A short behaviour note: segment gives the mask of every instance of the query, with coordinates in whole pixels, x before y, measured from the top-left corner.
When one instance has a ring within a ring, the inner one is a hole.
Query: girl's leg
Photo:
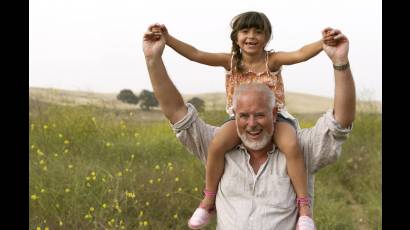
[[[274,141],[282,153],[285,155],[287,164],[287,171],[296,192],[297,198],[308,198],[307,183],[307,177],[303,154],[302,153],[298,141],[295,128],[290,124],[285,121],[276,122],[274,136]],[[310,208],[304,201],[299,208],[299,212],[300,216],[306,215],[311,217],[312,216]]]
[[[232,149],[237,145],[241,143],[237,133],[234,119],[227,122],[222,126],[213,139],[210,144],[208,148],[208,155],[206,165],[206,178],[205,190],[209,192],[216,193],[221,176],[222,177],[224,170],[225,159],[224,158],[225,153]],[[213,208],[215,200],[215,196],[205,196],[202,202],[202,206],[208,208]]]
[[[215,198],[219,182],[224,170],[225,159],[224,158],[225,153],[234,148],[240,141],[236,131],[235,121],[228,121],[221,127],[211,142],[208,148],[208,155],[206,165],[206,176],[205,195],[204,199],[200,202],[199,208],[197,208],[188,222],[188,226],[192,229],[199,229],[208,224],[214,211],[215,203]]]

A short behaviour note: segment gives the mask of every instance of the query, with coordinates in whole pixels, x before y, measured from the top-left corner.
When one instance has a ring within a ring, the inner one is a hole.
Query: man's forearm
[[[344,128],[348,127],[353,121],[355,116],[356,102],[355,87],[354,82],[350,68],[351,67],[346,67],[348,68],[342,70],[338,70],[334,69],[335,83],[334,111],[334,117],[342,126]],[[337,65],[344,64],[348,63],[348,59],[339,62],[341,63],[333,63]]]
[[[152,57],[150,58],[146,58],[146,62],[151,82],[155,96],[157,99],[164,114],[171,123],[174,123],[178,121],[183,118],[187,111],[185,104],[181,95],[174,85],[170,79],[165,67],[163,61],[161,57]]]

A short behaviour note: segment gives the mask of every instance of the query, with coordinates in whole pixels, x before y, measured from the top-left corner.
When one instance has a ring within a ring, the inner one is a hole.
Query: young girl
[[[310,202],[307,190],[307,178],[303,155],[299,147],[296,133],[297,121],[286,110],[284,102],[284,89],[281,74],[282,65],[290,65],[308,60],[322,51],[322,41],[331,46],[333,37],[329,35],[318,41],[304,46],[299,50],[291,52],[271,52],[264,50],[271,37],[272,31],[270,22],[264,14],[259,12],[245,12],[234,17],[231,23],[232,31],[230,37],[232,41],[232,53],[209,53],[201,51],[171,36],[164,25],[157,24],[151,25],[149,29],[158,36],[165,36],[166,44],[177,52],[192,61],[212,66],[222,66],[227,70],[226,77],[226,90],[227,96],[226,109],[231,118],[224,123],[220,130],[213,139],[208,149],[208,156],[206,166],[206,181],[204,193],[204,198],[190,219],[188,224],[191,229],[199,229],[207,224],[215,210],[215,197],[219,182],[224,170],[224,154],[233,148],[241,142],[237,134],[232,107],[232,98],[235,87],[243,83],[256,82],[265,83],[273,92],[276,98],[276,106],[278,110],[278,118],[275,124],[275,130],[273,140],[286,158],[288,174],[296,192],[300,217],[298,225],[303,224],[305,219],[311,217]]]

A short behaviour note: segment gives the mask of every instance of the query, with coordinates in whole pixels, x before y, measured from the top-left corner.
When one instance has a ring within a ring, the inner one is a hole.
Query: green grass
[[[29,128],[29,217],[30,229],[50,227],[48,229],[187,229],[186,224],[187,220],[199,203],[204,182],[204,166],[178,142],[168,123],[164,121],[151,122],[142,122],[136,114],[129,111],[116,111],[87,106],[76,107],[48,105],[30,101]],[[327,167],[319,172],[316,177],[314,214],[318,229],[381,229],[381,154],[380,150],[381,122],[380,115],[368,114],[358,114],[351,136],[343,147],[343,154],[337,163]],[[227,117],[223,111],[213,111],[200,114],[206,121],[217,126]],[[318,115],[297,115],[303,127],[312,126]],[[211,225],[203,229],[215,229],[215,219]]]

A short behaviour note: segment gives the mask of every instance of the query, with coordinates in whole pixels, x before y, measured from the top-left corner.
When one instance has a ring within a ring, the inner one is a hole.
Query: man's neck
[[[265,163],[268,157],[268,152],[272,150],[273,148],[272,144],[269,144],[268,146],[260,150],[253,150],[247,149],[248,152],[250,156],[250,165],[251,165],[253,169],[256,175],[261,165],[263,165],[263,163]]]

